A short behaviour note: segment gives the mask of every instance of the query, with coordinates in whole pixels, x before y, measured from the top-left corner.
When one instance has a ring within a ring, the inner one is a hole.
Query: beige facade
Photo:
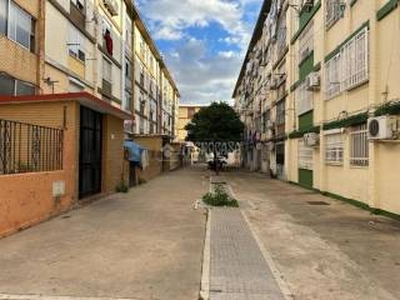
[[[179,118],[177,123],[178,135],[177,134],[179,143],[180,142],[184,142],[187,136],[187,130],[186,132],[185,127],[192,119],[194,114],[198,112],[202,107],[205,107],[205,105],[193,104],[180,104],[179,107]]]
[[[125,122],[124,127],[127,134],[167,134],[174,138],[177,134],[177,117],[180,94],[170,73],[133,2],[129,0],[46,0],[40,1],[2,0],[0,4],[7,15],[19,17],[7,19],[5,25],[0,25],[0,46],[5,50],[0,52],[0,83],[3,88],[2,94],[53,94],[77,92],[87,92],[110,103],[114,106],[132,113],[136,120]],[[27,25],[23,28],[30,33],[30,37],[22,39],[8,29],[15,20]],[[13,53],[13,59],[8,58],[9,53]]]
[[[176,85],[160,53],[140,16],[137,10],[134,25],[134,39],[135,83],[134,108],[135,114],[135,123],[134,134],[159,134],[168,135],[174,138],[176,130],[174,126],[176,116],[175,109],[178,105],[180,95]]]
[[[395,38],[400,28],[400,12],[397,1],[386,0],[360,1],[317,0],[294,3],[283,1],[265,1],[246,59],[235,90],[236,106],[247,126],[248,132],[245,164],[251,169],[266,171],[283,179],[338,196],[360,202],[372,208],[400,214],[400,203],[396,198],[394,191],[398,179],[396,172],[400,167],[398,158],[400,147],[399,140],[400,88],[397,82],[400,69],[400,40]]]

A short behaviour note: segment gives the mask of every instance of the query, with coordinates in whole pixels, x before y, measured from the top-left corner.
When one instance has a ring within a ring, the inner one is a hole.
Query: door
[[[102,156],[102,114],[85,107],[81,107],[80,116],[80,156],[79,167],[79,198],[81,199],[101,192]]]

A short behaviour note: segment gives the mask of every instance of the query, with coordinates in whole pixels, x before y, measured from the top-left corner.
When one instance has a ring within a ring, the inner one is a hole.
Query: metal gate
[[[85,197],[100,193],[101,192],[102,166],[102,114],[85,107],[81,107],[80,114],[80,145],[79,168],[79,198],[81,199]]]

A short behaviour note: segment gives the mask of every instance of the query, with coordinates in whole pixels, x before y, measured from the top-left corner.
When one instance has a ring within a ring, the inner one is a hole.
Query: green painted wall
[[[313,110],[299,116],[299,130],[304,130],[313,127]]]
[[[312,188],[313,186],[313,171],[311,170],[302,169],[298,169],[298,175],[299,181],[298,183],[302,186],[309,188]]]
[[[307,58],[306,58],[300,63],[299,68],[299,80],[304,80],[308,75],[314,71],[314,52],[311,52],[308,56]]]

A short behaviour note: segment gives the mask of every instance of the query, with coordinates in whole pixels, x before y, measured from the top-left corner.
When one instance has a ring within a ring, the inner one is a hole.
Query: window
[[[103,80],[107,81],[108,83],[112,83],[112,64],[107,59],[103,58]]]
[[[8,95],[12,96],[19,95],[33,95],[37,92],[35,86],[29,83],[22,81],[16,79],[10,76],[4,74],[0,74],[0,95]]]
[[[368,134],[367,125],[363,124],[355,127],[354,126],[350,134],[350,164],[354,166],[369,166],[369,150],[368,137],[367,139]]]
[[[325,160],[326,164],[338,165],[342,165],[343,163],[343,152],[344,146],[342,134],[338,133],[336,134],[330,134],[325,136]]]
[[[9,22],[8,33],[9,38],[15,41],[26,48],[30,49],[30,39],[32,28],[31,29],[32,21],[31,16],[12,2],[10,2]]]
[[[7,31],[7,23],[8,5],[8,0],[0,0],[0,33],[6,35]]]
[[[369,36],[367,27],[359,33],[344,45],[341,52],[343,59],[343,88],[348,89],[358,85],[368,80],[368,62],[369,58],[368,49],[368,40]]]
[[[341,84],[340,80],[341,80],[340,76],[341,54],[339,53],[327,62],[325,67],[326,73],[325,96],[327,100],[332,98],[340,94],[341,90]]]
[[[103,47],[110,56],[113,56],[114,46],[114,42],[112,26],[110,24],[106,19],[103,19],[102,29],[103,39]]]
[[[0,75],[0,95],[15,95],[15,80],[11,77],[4,75]]]
[[[124,94],[125,98],[125,104],[124,106],[125,110],[130,111],[131,109],[132,97],[132,93],[130,91],[126,90],[125,90]]]
[[[19,44],[33,52],[35,43],[34,42],[35,38],[34,37],[35,22],[33,18],[26,12],[18,6],[12,1],[4,0],[0,0],[0,33],[5,34],[11,39]]]
[[[277,53],[277,59],[279,59],[283,54],[285,50],[287,45],[286,42],[287,33],[286,20],[286,13],[282,13],[280,18],[278,22],[277,37],[277,47],[276,45]]]
[[[314,32],[313,20],[311,20],[299,37],[299,63],[301,62],[309,56],[314,49],[314,35],[313,30]]]
[[[299,116],[303,114],[312,110],[313,110],[313,106],[314,94],[312,91],[307,90],[307,85],[305,81],[303,81],[299,87],[297,89],[296,95],[297,115]]]
[[[126,49],[130,52],[132,48],[132,22],[130,18],[126,18],[126,23],[125,38],[126,44],[125,42]]]
[[[326,28],[329,28],[340,18],[341,14],[341,8],[340,4],[341,0],[327,0],[325,1],[326,5],[326,9],[325,24]]]
[[[71,3],[82,12],[84,13],[85,9],[85,0],[71,0]]]
[[[298,168],[301,169],[309,170],[313,170],[313,148],[309,147],[306,147],[303,140],[299,140],[298,145]]]
[[[270,120],[270,111],[269,109],[263,113],[263,133],[266,133],[268,128],[268,124],[267,124]]]
[[[283,101],[278,102],[276,108],[276,124],[279,125],[285,124],[285,100],[281,100]]]
[[[85,61],[86,56],[85,52],[85,39],[78,29],[71,25],[69,28],[68,47],[68,51],[69,55],[79,60],[84,63]]]
[[[191,118],[192,120],[196,112],[194,107],[189,107],[188,110],[187,118],[191,120]]]

